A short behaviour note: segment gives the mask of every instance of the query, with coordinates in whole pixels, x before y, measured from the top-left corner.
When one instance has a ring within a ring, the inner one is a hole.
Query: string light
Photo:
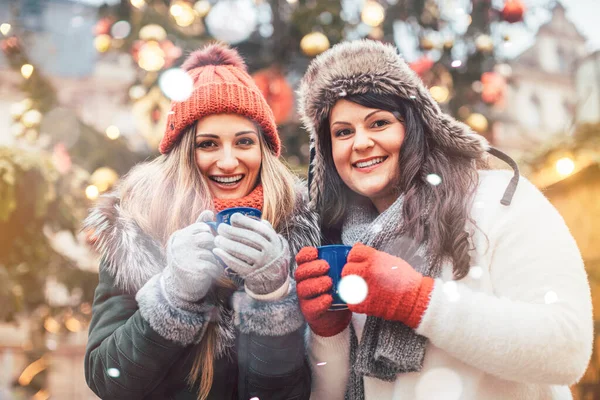
[[[150,41],[143,45],[139,52],[139,56],[138,63],[141,68],[147,71],[152,72],[158,71],[164,66],[165,62],[165,54],[158,43],[154,41]]]
[[[556,162],[555,167],[558,174],[564,177],[568,176],[568,175],[572,174],[575,168],[575,164],[571,158],[567,157],[563,157]]]
[[[368,0],[365,5],[361,13],[361,18],[364,23],[372,27],[378,26],[384,21],[385,17],[385,11],[383,7],[377,2],[373,0]]]
[[[110,125],[110,126],[106,128],[106,132],[105,132],[108,138],[112,140],[116,140],[120,135],[120,131],[118,127],[114,125]]]
[[[430,92],[435,101],[439,103],[444,103],[448,100],[449,96],[449,91],[446,87],[438,86],[434,86],[430,88]]]
[[[52,317],[47,317],[44,321],[44,327],[48,332],[53,333],[57,333],[60,329],[60,324]]]
[[[195,3],[194,8],[194,9],[200,18],[201,18],[207,15],[211,8],[211,3],[207,0],[200,0]]]
[[[91,200],[95,200],[98,196],[99,195],[99,191],[97,187],[93,185],[90,185],[86,187],[85,192],[87,198]]]
[[[74,332],[78,332],[81,330],[82,326],[81,322],[75,318],[71,317],[65,321],[65,326],[69,331]]]
[[[3,23],[1,24],[0,25],[0,33],[1,33],[5,36],[7,36],[9,33],[12,27],[11,28],[11,24],[7,23]]]
[[[140,9],[144,7],[146,4],[144,0],[131,0],[131,4],[136,8]]]
[[[26,79],[29,79],[33,73],[34,69],[34,67],[30,64],[24,64],[21,68],[21,72],[22,76]]]

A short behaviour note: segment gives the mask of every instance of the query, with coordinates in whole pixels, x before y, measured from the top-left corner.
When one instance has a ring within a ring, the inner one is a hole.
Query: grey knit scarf
[[[364,400],[363,376],[373,377],[386,381],[394,381],[399,373],[421,371],[427,340],[402,323],[369,316],[366,320],[360,344],[351,323],[351,339],[350,354],[351,370],[346,395],[346,400]],[[423,275],[437,277],[440,273],[440,268],[434,268],[427,259],[427,243],[416,243],[404,235],[402,212],[403,196],[400,196],[388,209],[378,215],[377,211],[368,199],[355,199],[348,209],[342,228],[342,242],[348,246],[359,242],[403,259]],[[426,213],[421,217],[426,217]]]

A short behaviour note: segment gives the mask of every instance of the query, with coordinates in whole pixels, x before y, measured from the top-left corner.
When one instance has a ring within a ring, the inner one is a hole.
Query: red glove
[[[414,329],[419,325],[422,317],[429,304],[430,294],[433,289],[434,282],[432,278],[423,276],[404,260],[360,243],[356,243],[349,253],[347,262],[342,271],[342,276],[357,275],[364,279],[368,288],[368,294],[363,302],[353,305],[349,304],[349,308],[352,312],[361,313],[378,317],[388,320],[399,321]]]
[[[333,302],[333,298],[329,292],[332,288],[332,280],[327,274],[330,267],[326,261],[318,259],[318,250],[313,247],[304,247],[296,256],[296,261],[298,266],[295,273],[295,277],[297,284],[296,288],[302,313],[307,321],[313,332],[320,336],[327,337],[331,337],[343,331],[350,323],[352,312],[348,310],[328,311]]]

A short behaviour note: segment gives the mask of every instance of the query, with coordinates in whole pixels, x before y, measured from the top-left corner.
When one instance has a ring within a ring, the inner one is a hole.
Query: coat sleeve
[[[89,387],[102,399],[141,399],[154,390],[165,378],[172,364],[180,358],[189,344],[199,341],[203,332],[205,314],[197,310],[189,311],[179,310],[168,304],[161,294],[159,275],[154,277],[135,295],[125,293],[115,287],[113,278],[101,263],[99,278],[92,309],[92,317],[85,356],[85,376]]]
[[[350,348],[351,332],[349,326],[343,331],[333,337],[322,337],[316,334],[309,329],[308,336],[308,345],[309,359],[312,371],[312,389],[311,400],[344,400],[351,368],[350,361]]]
[[[588,364],[592,352],[593,324],[590,289],[579,250],[564,221],[555,208],[530,182],[522,179],[512,203],[509,207],[498,206],[498,210],[487,209],[489,204],[482,203],[484,213],[497,213],[488,224],[487,239],[483,245],[489,246],[489,273],[493,294],[474,291],[461,282],[436,280],[429,306],[416,332],[429,338],[433,344],[464,362],[499,378],[513,381],[557,385],[571,385],[580,379]]]
[[[246,400],[252,398],[280,400],[291,400],[310,399],[311,375],[305,351],[304,340],[305,324],[299,307],[294,285],[292,281],[288,294],[282,299],[270,301],[263,301],[252,298],[242,291],[235,292],[234,299],[235,323],[240,333],[238,338],[239,398]]]

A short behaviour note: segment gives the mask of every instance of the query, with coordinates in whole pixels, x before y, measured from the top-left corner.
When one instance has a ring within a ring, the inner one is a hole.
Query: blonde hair
[[[122,212],[137,222],[141,229],[165,246],[172,233],[195,222],[202,210],[213,209],[213,199],[206,180],[197,167],[195,156],[195,145],[196,125],[194,124],[183,133],[181,139],[170,152],[151,161],[134,167],[123,179],[119,186]],[[263,218],[269,221],[277,231],[281,226],[293,212],[295,204],[294,176],[281,160],[271,153],[263,135],[259,130],[261,157],[260,183],[263,187],[264,202],[262,212]],[[206,400],[212,386],[214,369],[213,365],[217,343],[217,325],[211,322],[201,342],[188,379],[190,386],[199,381],[198,400]],[[229,296],[236,288],[233,282],[226,278],[220,278],[217,282],[215,290],[223,296]],[[220,287],[228,290],[218,290]]]

